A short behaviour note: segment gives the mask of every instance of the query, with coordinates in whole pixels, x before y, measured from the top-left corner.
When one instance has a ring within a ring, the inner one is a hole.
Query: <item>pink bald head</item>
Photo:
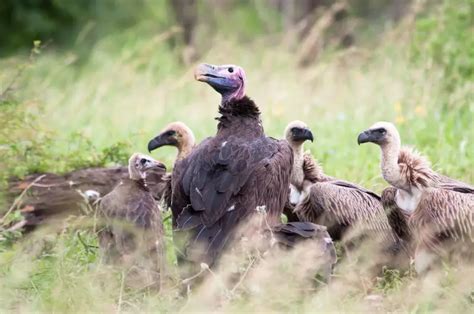
[[[195,71],[195,79],[199,81],[207,83],[222,95],[222,102],[228,102],[232,100],[237,100],[242,99],[245,95],[245,78],[246,80],[244,69],[235,65],[222,65],[218,66],[209,64],[200,64]]]

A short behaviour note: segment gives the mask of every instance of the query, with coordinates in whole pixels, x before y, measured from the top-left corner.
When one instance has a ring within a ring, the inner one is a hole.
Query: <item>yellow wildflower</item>
[[[419,116],[426,116],[426,110],[425,106],[421,105],[419,105],[415,107],[415,114],[417,114]]]
[[[279,117],[283,115],[284,113],[284,107],[280,104],[277,105],[272,108],[273,109],[272,112],[274,116]]]
[[[399,114],[396,118],[395,122],[400,125],[404,123],[406,120],[404,116],[400,115]]]
[[[394,105],[395,112],[400,113],[402,110],[402,106],[400,102],[396,102]]]

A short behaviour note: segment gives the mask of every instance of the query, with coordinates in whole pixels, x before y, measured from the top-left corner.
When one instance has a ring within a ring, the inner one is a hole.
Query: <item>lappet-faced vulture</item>
[[[266,223],[271,226],[279,223],[281,214],[288,195],[289,178],[293,160],[291,149],[287,142],[266,137],[260,118],[260,112],[256,104],[245,93],[245,73],[241,67],[233,65],[216,66],[207,64],[200,64],[195,71],[195,79],[207,83],[222,95],[219,113],[217,134],[213,137],[208,138],[195,147],[189,156],[176,162],[172,180],[173,188],[172,209],[175,238],[180,250],[179,259],[193,263],[206,263],[212,266],[232,237],[236,228],[257,212],[257,208],[266,210]]]
[[[382,193],[382,201],[386,209],[390,222],[401,238],[414,241],[415,250],[415,267],[418,272],[423,272],[427,270],[438,255],[445,256],[450,253],[463,255],[464,251],[470,251],[471,259],[474,240],[473,228],[474,224],[474,187],[464,183],[439,174],[432,170],[427,159],[412,149],[402,147],[399,132],[393,124],[388,122],[378,122],[358,136],[358,144],[371,142],[380,146],[381,150],[381,168],[382,176],[391,186]]]
[[[366,189],[349,182],[341,180],[325,175],[322,168],[309,153],[304,153],[303,143],[307,140],[313,140],[313,135],[308,127],[302,121],[294,121],[289,124],[285,131],[285,137],[292,147],[295,159],[291,176],[291,193],[290,202],[296,205],[294,211],[302,221],[307,221],[326,226],[333,240],[340,240],[350,228],[355,228],[363,235],[369,232],[376,232],[384,238],[395,240],[378,195]]]
[[[123,180],[108,194],[101,199],[99,205],[99,210],[105,225],[99,233],[99,242],[102,254],[106,261],[123,263],[127,266],[134,266],[143,271],[141,274],[148,274],[144,279],[155,281],[164,262],[163,252],[164,248],[163,228],[160,209],[147,185],[147,171],[154,170],[165,173],[166,168],[163,164],[146,155],[134,153],[129,160],[129,178]]]
[[[183,159],[189,155],[195,146],[195,137],[193,132],[187,125],[182,122],[177,121],[169,124],[156,137],[149,141],[148,146],[148,151],[150,152],[164,146],[173,146],[177,148],[178,152],[175,163]],[[166,188],[162,194],[163,205],[167,208],[171,207],[172,186],[171,181],[172,177],[172,173],[167,173],[163,180],[166,181]]]

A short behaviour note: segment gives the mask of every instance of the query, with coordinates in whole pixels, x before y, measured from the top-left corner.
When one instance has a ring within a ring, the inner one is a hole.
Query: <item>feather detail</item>
[[[430,164],[427,158],[422,155],[414,149],[406,147],[402,147],[400,151],[398,159],[399,169],[401,177],[404,178],[409,185],[420,189],[437,186],[439,182],[439,178],[437,174],[431,169]]]
[[[304,156],[303,157],[303,164],[304,180],[312,183],[326,181],[330,178],[329,177],[325,175],[322,167],[317,160],[314,159],[309,152],[305,152]]]

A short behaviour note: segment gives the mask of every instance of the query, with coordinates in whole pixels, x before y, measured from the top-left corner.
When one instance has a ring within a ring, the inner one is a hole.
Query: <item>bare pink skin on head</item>
[[[194,75],[196,80],[207,83],[222,95],[222,103],[226,103],[232,100],[241,100],[245,95],[245,81],[246,79],[245,72],[242,67],[235,65],[220,65],[220,66],[208,64],[201,64],[196,67]]]

